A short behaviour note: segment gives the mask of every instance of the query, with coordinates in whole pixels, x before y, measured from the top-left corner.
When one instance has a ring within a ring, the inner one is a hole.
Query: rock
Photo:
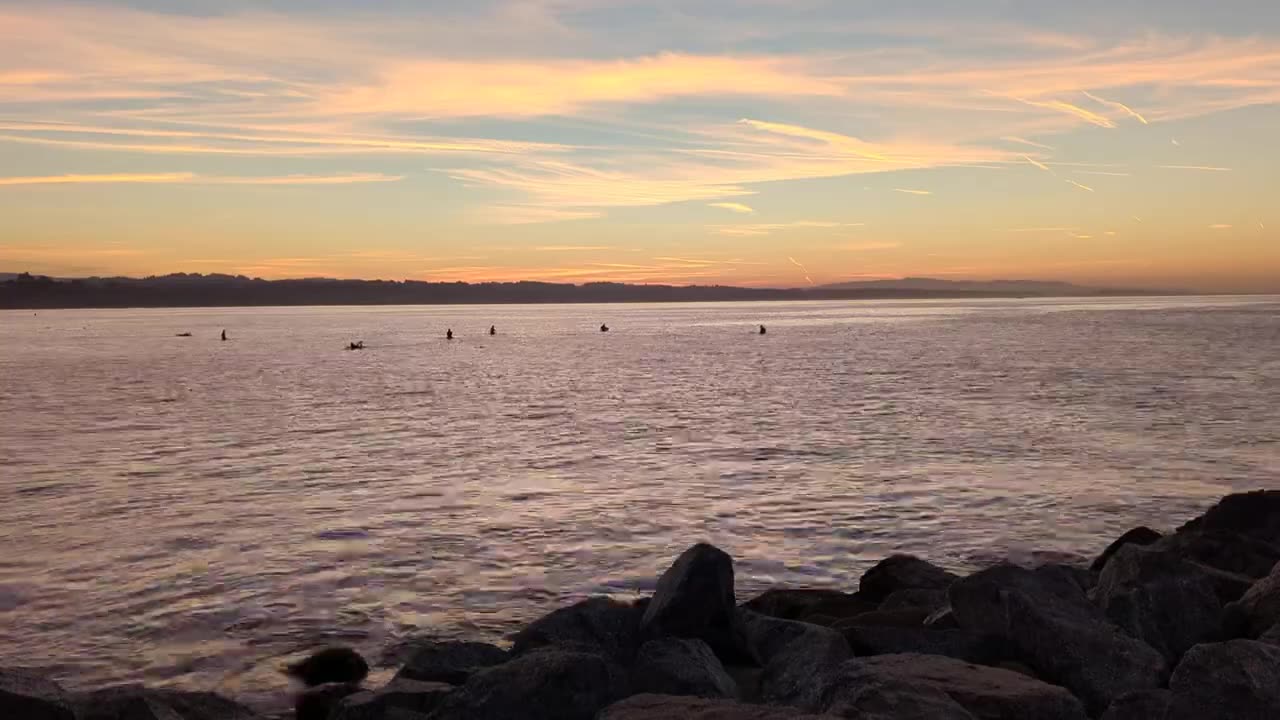
[[[104,688],[76,696],[73,703],[77,720],[257,720],[258,716],[246,707],[213,693],[191,692],[163,689],[149,689],[137,684]]]
[[[1251,537],[1273,545],[1280,545],[1280,490],[1261,490],[1252,492],[1228,495],[1199,517],[1183,525],[1177,532],[1195,531],[1202,532],[1224,531]]]
[[[1170,551],[1207,566],[1257,579],[1266,576],[1280,559],[1280,547],[1250,536],[1224,531],[1181,531],[1161,539],[1150,547]]]
[[[1101,573],[1095,592],[1095,601],[1110,620],[1132,636],[1141,640],[1162,653],[1171,666],[1189,649],[1196,644],[1218,639],[1222,629],[1222,604],[1207,570],[1172,553],[1129,544],[1119,550]]]
[[[1249,640],[1233,640],[1228,642],[1198,645],[1187,652],[1173,673],[1169,683],[1180,718],[1246,720],[1273,720],[1280,716],[1280,647]]]
[[[946,656],[978,664],[991,664],[997,662],[1003,654],[998,642],[993,639],[971,631],[959,629],[909,628],[855,625],[842,627],[842,632],[854,654],[859,657],[868,656],[909,653]]]
[[[771,589],[742,605],[743,609],[782,619],[809,621],[808,618],[815,615],[838,618],[848,617],[877,609],[877,604],[867,601],[860,595],[825,589]]]
[[[947,607],[947,598],[945,590],[939,590],[915,588],[909,588],[896,591],[887,597],[876,610],[883,612],[888,612],[904,610],[927,610],[926,616]]]
[[[538,649],[552,647],[570,651],[599,653],[621,664],[629,664],[638,650],[640,621],[645,606],[620,602],[597,596],[557,610],[535,621],[513,636],[512,656],[519,656]]]
[[[1276,564],[1269,575],[1259,580],[1249,588],[1237,602],[1231,604],[1228,609],[1228,623],[1233,630],[1250,638],[1256,638],[1280,623],[1280,564]]]
[[[1145,526],[1141,526],[1127,531],[1109,545],[1093,562],[1090,567],[1091,572],[1100,573],[1112,556],[1122,548],[1129,545],[1146,546],[1158,541],[1164,536],[1160,533]]]
[[[931,616],[932,612],[927,608],[921,608],[917,607],[886,611],[879,610],[861,614],[851,618],[845,618],[834,623],[833,627],[841,630],[847,627],[856,625],[865,626],[877,626],[907,628],[916,628],[923,627],[926,620]]]
[[[733,679],[738,690],[738,699],[743,702],[754,703],[761,703],[761,683],[764,671],[762,668],[749,666],[731,665],[725,667],[726,673]]]
[[[597,720],[830,720],[833,716],[797,714],[793,709],[741,703],[729,700],[642,694],[629,698],[608,707],[597,716]]]
[[[924,626],[936,629],[958,629],[959,625],[949,604],[947,606],[931,613],[924,621]]]
[[[754,660],[749,649],[743,624],[738,614],[734,592],[734,574],[732,557],[713,546],[703,543],[687,549],[659,579],[655,592],[641,620],[641,635],[647,639],[670,637],[696,638],[705,641],[724,663],[750,662]]]
[[[1280,624],[1277,624],[1258,637],[1258,641],[1276,646],[1280,646]]]
[[[1102,716],[1100,720],[1175,720],[1174,707],[1174,696],[1169,690],[1149,690],[1125,695],[1117,699]]]
[[[362,688],[358,685],[353,683],[331,683],[313,686],[298,696],[295,702],[295,720],[329,720],[331,715],[337,712],[341,702],[344,698],[362,692]]]
[[[286,673],[299,680],[309,687],[334,683],[360,683],[367,677],[369,669],[367,662],[354,650],[344,647],[333,647],[321,650],[301,661],[288,666]]]
[[[602,655],[547,648],[522,655],[506,663],[477,672],[464,684],[442,699],[432,716],[432,720],[591,720],[599,710],[628,694],[626,675],[623,669]]]
[[[876,678],[860,684],[846,687],[832,700],[825,714],[856,720],[976,720],[974,715],[967,711],[944,692],[933,686],[888,678]]]
[[[959,577],[942,568],[913,556],[900,554],[889,557],[876,564],[863,575],[860,581],[860,593],[866,600],[878,604],[882,602],[895,592],[904,589],[946,590]]]
[[[800,622],[781,620],[744,611],[745,624],[753,652],[761,659],[764,669],[760,679],[760,698],[766,702],[790,705],[811,711],[818,705],[827,677],[844,661],[853,656],[848,644],[840,633],[832,629]]]
[[[737,698],[739,694],[737,685],[705,642],[695,639],[665,638],[647,642],[641,647],[631,672],[631,684],[633,692],[669,695],[685,695],[712,698]]]
[[[22,718],[26,720],[75,720],[70,698],[56,682],[37,676],[34,672],[17,669],[0,669],[0,718]]]
[[[456,685],[463,683],[476,671],[505,662],[509,657],[506,651],[486,643],[458,641],[428,641],[418,646],[408,661],[398,672],[395,677],[412,680],[442,682]]]
[[[955,583],[949,590],[950,603],[961,628],[996,638],[1011,658],[1028,666],[1042,679],[1068,688],[1083,701],[1090,713],[1099,714],[1122,694],[1158,687],[1167,675],[1167,666],[1162,654],[1143,642],[1126,634],[1112,624],[1088,601],[1078,583],[1068,573],[1042,568],[1031,571],[1004,564],[984,570]]]
[[[914,654],[904,654],[852,659],[843,664],[829,683],[822,702],[822,709],[843,707],[849,703],[855,703],[859,693],[866,687],[886,682],[895,694],[907,697],[919,692],[921,706],[937,705],[937,692],[941,692],[973,716],[987,720],[1085,720],[1086,716],[1080,701],[1064,689],[1008,671],[972,664],[946,657]]]
[[[379,690],[358,692],[342,699],[331,716],[331,720],[383,720],[392,709],[396,709],[426,715],[434,710],[444,696],[453,691],[454,686],[448,683],[396,678]]]

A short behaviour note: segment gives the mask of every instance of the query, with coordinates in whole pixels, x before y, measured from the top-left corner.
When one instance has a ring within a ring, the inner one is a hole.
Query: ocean
[[[962,571],[1004,558],[1086,560],[1132,525],[1172,528],[1228,492],[1278,485],[1280,452],[1280,296],[772,303],[0,311],[0,603],[0,666],[39,667],[75,690],[128,681],[221,691],[270,705],[286,685],[277,668],[297,654],[326,643],[352,644],[374,660],[417,636],[499,640],[522,623],[588,594],[645,594],[679,550],[704,539],[734,555],[740,599],[776,584],[854,589],[863,570],[890,552],[910,552]]]

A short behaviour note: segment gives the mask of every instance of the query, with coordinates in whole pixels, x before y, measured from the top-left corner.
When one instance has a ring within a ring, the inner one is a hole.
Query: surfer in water
[[[221,332],[221,341],[227,341],[227,336],[226,331],[224,328]]]
[[[759,326],[759,335],[763,335],[767,334],[767,330],[765,326],[763,324]]]
[[[446,335],[446,339],[448,340],[452,340],[453,338],[453,331],[450,329],[448,329]]]
[[[603,332],[609,332],[609,328],[607,324],[602,324],[600,327],[600,331]]]
[[[496,334],[496,326],[491,326],[489,329],[489,335],[491,336],[495,336]]]

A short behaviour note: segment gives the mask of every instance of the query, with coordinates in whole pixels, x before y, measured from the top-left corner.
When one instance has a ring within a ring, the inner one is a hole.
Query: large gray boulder
[[[1175,698],[1169,690],[1157,689],[1128,694],[1117,699],[1102,716],[1101,720],[1178,720],[1175,710]]]
[[[508,652],[487,643],[460,641],[428,641],[418,645],[407,662],[398,672],[396,677],[411,680],[442,682],[456,685],[464,683],[470,676],[479,670],[503,663],[509,658]]]
[[[986,720],[1083,720],[1087,717],[1080,701],[1064,689],[1011,671],[978,665],[940,656],[904,654],[852,659],[843,664],[828,683],[822,702],[823,711],[859,705],[857,698],[868,686],[887,685],[896,695],[904,697],[919,696],[913,704],[925,707],[936,706],[939,691],[974,717]]]
[[[737,698],[739,694],[737,684],[727,673],[724,667],[705,642],[696,639],[664,638],[647,642],[641,647],[631,672],[631,688],[633,692],[667,695],[685,695],[712,698]]]
[[[827,679],[852,653],[847,642],[839,632],[825,627],[794,621],[787,621],[743,611],[746,626],[753,653],[760,657],[764,669],[759,681],[760,697],[765,702],[793,706],[812,712],[819,704]]]
[[[945,591],[959,577],[938,566],[913,556],[900,554],[891,556],[881,561],[864,573],[860,581],[859,595],[868,601],[879,604],[896,592],[902,590],[930,590]]]
[[[1172,666],[1186,651],[1196,644],[1219,639],[1222,629],[1222,606],[1209,571],[1172,553],[1129,544],[1120,549],[1106,566],[1094,591],[1095,601],[1110,620],[1128,633],[1159,651]]]
[[[877,609],[877,603],[870,602],[859,594],[827,589],[798,589],[774,588],[741,605],[743,609],[782,619],[803,621],[812,616],[843,618],[850,617]]]
[[[754,662],[747,640],[744,627],[736,606],[733,563],[730,556],[712,545],[701,543],[685,550],[659,579],[655,592],[642,617],[640,628],[642,637],[649,639],[665,637],[697,638],[705,641],[724,663]]]
[[[1004,565],[987,569],[955,583],[949,590],[950,605],[961,628],[996,638],[1009,659],[1024,664],[1045,680],[1067,688],[1083,701],[1090,713],[1100,714],[1120,695],[1160,686],[1167,675],[1167,663],[1157,650],[1115,627],[1088,600],[1073,574],[1050,568],[1025,569]]]
[[[642,694],[629,698],[608,707],[597,716],[597,720],[823,720],[831,720],[832,716],[799,714],[794,709],[741,703],[729,700]]]
[[[606,597],[595,597],[554,611],[534,621],[513,636],[512,656],[518,656],[544,648],[557,648],[569,651],[598,653],[624,665],[631,662],[640,644],[640,622],[645,605],[620,602]]]
[[[625,670],[602,655],[548,648],[527,653],[505,663],[476,673],[464,684],[442,699],[431,716],[432,720],[591,720],[599,710],[629,694]]]
[[[1179,719],[1211,720],[1218,718],[1225,720],[1273,720],[1280,717],[1280,647],[1249,640],[1234,640],[1229,642],[1198,645],[1187,652],[1173,673],[1169,683]]]
[[[56,682],[42,677],[30,671],[15,669],[0,669],[0,718],[20,718],[32,720],[75,720],[70,698]]]
[[[1003,650],[999,642],[993,638],[973,631],[961,629],[938,629],[927,627],[912,628],[850,624],[841,626],[840,630],[856,656],[868,656],[910,653],[945,656],[980,664],[994,664],[1003,658]]]
[[[1114,554],[1127,545],[1146,546],[1159,541],[1164,535],[1148,527],[1142,526],[1127,531],[1109,545],[1093,562],[1089,570],[1096,573],[1101,572]]]
[[[426,715],[433,711],[444,697],[454,690],[454,686],[447,683],[396,678],[378,690],[358,692],[341,699],[330,715],[330,720],[384,720],[393,709]]]
[[[1265,633],[1280,622],[1280,563],[1271,570],[1269,575],[1259,580],[1249,588],[1237,602],[1231,604],[1227,609],[1228,623],[1233,631],[1254,639]]]

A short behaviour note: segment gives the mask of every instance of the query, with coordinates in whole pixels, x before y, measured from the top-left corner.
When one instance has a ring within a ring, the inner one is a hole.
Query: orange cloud
[[[0,186],[39,185],[141,183],[146,184],[168,183],[187,184],[251,185],[333,185],[378,182],[396,182],[404,177],[374,173],[354,173],[331,175],[247,176],[204,176],[188,172],[172,173],[134,174],[126,173],[104,174],[76,174],[41,176],[0,177]]]
[[[754,214],[755,210],[749,206],[741,203],[727,202],[719,202],[717,203],[709,203],[709,206],[741,214]]]
[[[81,184],[152,183],[176,183],[189,182],[195,178],[194,173],[158,173],[146,174],[116,173],[112,174],[73,174],[49,176],[32,176],[0,177],[0,186]]]

